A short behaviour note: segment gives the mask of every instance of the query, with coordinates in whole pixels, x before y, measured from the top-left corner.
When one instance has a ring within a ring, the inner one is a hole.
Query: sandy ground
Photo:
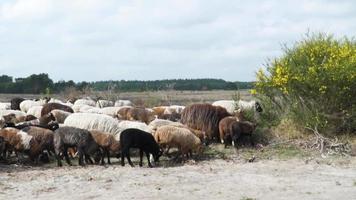
[[[132,168],[128,165],[122,167],[116,164],[110,166],[64,167],[17,167],[13,165],[0,165],[0,199],[204,199],[314,199],[345,199],[349,200],[356,199],[356,158],[354,157],[346,164],[319,164],[313,160],[307,163],[302,159],[294,159],[285,161],[271,160],[263,160],[252,163],[246,163],[239,160],[225,160],[219,159],[197,162],[188,162],[183,165],[165,168],[161,167],[156,168],[138,167]]]

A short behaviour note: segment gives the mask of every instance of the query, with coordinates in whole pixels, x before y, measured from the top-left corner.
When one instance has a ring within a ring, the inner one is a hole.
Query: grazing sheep
[[[240,111],[247,111],[251,110],[255,112],[262,112],[263,110],[259,102],[253,100],[251,101],[247,101],[241,100],[237,101],[231,100],[218,100],[220,101],[215,101],[212,105],[216,106],[220,106],[225,108],[230,114],[234,114],[237,110],[238,108],[242,110]]]
[[[163,116],[165,112],[165,111],[168,106],[160,106],[156,107],[153,107],[152,109],[155,115],[157,115],[158,118],[162,118],[160,117]]]
[[[155,131],[160,127],[165,125],[169,125],[179,127],[185,127],[185,125],[184,125],[179,122],[174,122],[169,120],[161,119],[156,119],[152,121],[148,125],[151,130]]]
[[[70,107],[69,106],[58,103],[48,103],[44,105],[42,110],[41,112],[41,116],[45,115],[49,113],[53,110],[62,110],[70,113],[74,113],[73,109]]]
[[[92,107],[94,108],[87,109],[84,111],[83,109],[83,112],[88,113],[92,113],[101,114],[101,109],[96,107]]]
[[[233,147],[238,142],[241,137],[246,136],[250,137],[255,129],[257,125],[247,121],[239,121],[237,118],[233,117],[225,117],[225,118],[221,120],[219,124],[219,128],[221,143],[225,144],[225,148],[228,143],[232,143]]]
[[[125,129],[120,135],[120,145],[122,149],[121,154],[121,165],[124,166],[125,164],[124,159],[125,155],[128,161],[132,168],[134,166],[130,158],[130,148],[137,148],[139,149],[140,157],[140,161],[139,166],[142,166],[142,162],[143,152],[145,152],[148,162],[148,166],[152,168],[152,165],[150,161],[149,154],[153,154],[154,161],[155,163],[159,161],[159,158],[162,154],[159,147],[154,138],[150,133],[137,129]]]
[[[115,102],[114,107],[131,106],[135,106],[134,105],[130,100],[118,100],[116,101]]]
[[[113,117],[117,117],[117,114],[122,107],[103,107],[105,108],[101,108],[100,113],[101,114],[109,115],[109,116]]]
[[[64,110],[60,110],[54,109],[56,110],[52,110],[51,112],[55,119],[55,121],[57,121],[59,123],[64,123],[65,119],[70,115],[74,113],[63,111]]]
[[[191,157],[192,155],[192,151],[194,151],[200,153],[202,149],[201,140],[190,131],[189,129],[167,125],[159,127],[155,134],[155,141],[163,147],[168,147],[167,152],[165,153],[169,154],[168,153],[169,148],[173,147],[177,147],[181,155],[186,155],[188,159],[190,155]],[[179,154],[178,153],[176,158],[178,158]]]
[[[145,108],[124,108],[120,110],[119,111],[119,115],[122,117],[118,119],[135,121],[139,121],[143,122],[147,124],[155,119],[155,115],[154,115],[153,111],[149,110]]]
[[[0,103],[0,110],[10,110],[11,108],[11,103]]]
[[[114,102],[107,100],[98,100],[96,103],[96,107],[101,108],[107,107],[111,107],[114,106]]]
[[[170,114],[174,113],[181,114],[185,107],[185,106],[176,105],[172,105],[167,107],[166,108],[164,112],[164,114]]]
[[[27,115],[32,115],[36,117],[36,118],[40,118],[42,116],[41,114],[43,107],[44,106],[34,106],[28,109],[30,110],[27,111]]]
[[[98,109],[98,108],[92,106],[86,105],[82,105],[79,110],[79,112],[84,113],[90,113],[88,111],[93,109],[95,109],[93,110]],[[98,113],[96,112],[91,112],[94,113]]]
[[[218,140],[219,138],[219,131],[218,129],[219,121],[225,117],[230,115],[226,110],[226,109],[219,106],[213,106],[209,104],[194,104],[189,106],[188,106],[183,110],[181,120],[182,123],[193,129],[200,130],[206,133],[207,139],[211,140],[214,139]]]
[[[115,135],[119,134],[121,131],[121,129],[118,121],[111,117],[106,115],[101,114],[85,113],[75,113],[69,116],[68,116],[64,122],[65,127],[66,126],[70,126],[89,130],[97,130]]]
[[[90,130],[90,132],[92,135],[95,141],[104,151],[104,153],[102,157],[101,163],[104,164],[104,158],[106,153],[108,164],[111,164],[110,159],[110,152],[115,154],[118,155],[119,153],[120,148],[120,144],[119,141],[116,140],[112,134],[107,133],[100,131],[94,130]]]
[[[96,106],[96,102],[94,100],[88,99],[79,99],[75,101],[74,105],[86,105],[94,107]]]
[[[11,98],[10,104],[11,102],[11,110],[20,110],[20,103],[25,100],[24,98],[16,97],[12,99]]]
[[[38,127],[54,131],[59,128],[59,124],[56,122],[52,122],[45,125],[35,124],[18,124],[14,125],[16,124],[9,122],[11,123],[5,123],[3,128],[5,128],[10,127],[15,128],[20,130],[27,127],[33,127],[31,126]]]
[[[142,122],[134,121],[133,121],[124,120],[119,122],[120,133],[125,130],[128,129],[132,128],[139,129],[146,132],[152,133],[153,131],[148,125]]]
[[[43,106],[46,102],[47,104],[47,99],[42,99],[37,101],[31,100],[25,100],[20,103],[20,110],[24,112],[27,112],[31,107],[36,106]]]
[[[170,114],[164,114],[160,116],[156,116],[158,117],[156,118],[169,120],[175,122],[176,122],[180,121],[181,118],[181,114],[179,114],[175,112],[174,112]]]
[[[47,150],[48,153],[53,152],[54,154],[54,148],[53,144],[54,132],[51,130],[39,127],[31,126],[21,129],[25,132],[32,136],[35,141],[36,139],[36,145],[32,145],[30,151],[29,150],[30,157],[36,161],[36,164],[38,161],[38,156],[43,153],[44,150]]]
[[[99,155],[101,158],[101,153],[98,145],[89,131],[83,129],[72,127],[61,127],[55,131],[53,142],[58,166],[62,166],[61,157],[60,159],[60,154],[63,154],[65,158],[68,165],[71,165],[68,155],[68,147],[76,147],[79,158],[79,165],[84,166],[83,157],[84,156],[89,159],[91,155]]]
[[[14,117],[26,116],[26,113],[18,110],[0,110],[0,117],[3,116],[11,114],[13,114],[16,116]]]
[[[3,153],[3,158],[6,158],[6,151],[10,151],[14,150],[17,154],[17,155],[23,157],[22,152],[30,150],[32,145],[35,145],[36,141],[31,139],[33,136],[28,135],[26,132],[19,130],[15,128],[4,128],[0,130],[0,136],[3,137],[6,145],[6,149]],[[19,157],[18,156],[18,159],[19,161]]]

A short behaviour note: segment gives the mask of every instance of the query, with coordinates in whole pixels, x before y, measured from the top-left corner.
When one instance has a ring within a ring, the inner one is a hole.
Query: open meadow
[[[304,148],[297,142],[282,141],[274,138],[260,147],[240,147],[236,150],[230,146],[226,148],[221,144],[212,144],[205,148],[203,153],[185,161],[175,161],[167,157],[162,157],[159,165],[153,168],[148,168],[145,158],[143,167],[138,166],[137,151],[133,157],[134,169],[128,165],[122,167],[118,159],[112,158],[112,165],[89,165],[82,167],[77,165],[77,159],[73,160],[74,166],[69,166],[57,167],[54,159],[48,164],[34,164],[30,162],[19,164],[13,159],[10,164],[0,163],[0,199],[141,199],[239,199],[243,200],[254,199],[356,199],[356,158],[348,155],[333,155],[323,156],[317,151]],[[134,102],[152,106],[164,103],[185,105],[205,102],[210,103],[219,99],[232,99],[237,95],[236,91],[161,91],[157,92],[147,92],[121,93],[116,96],[122,99],[129,99]],[[0,101],[8,101],[15,96],[20,96],[28,98],[40,98],[42,95],[0,95]],[[241,91],[239,96],[243,99],[252,99],[247,91]],[[66,97],[54,96],[61,99]]]

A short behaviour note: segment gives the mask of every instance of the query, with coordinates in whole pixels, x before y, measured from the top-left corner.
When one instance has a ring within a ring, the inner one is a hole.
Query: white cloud
[[[158,0],[147,1],[143,0],[124,1],[108,0],[5,0],[0,2],[0,70],[5,74],[16,76],[26,76],[33,73],[48,72],[53,79],[95,80],[112,79],[148,79],[210,77],[231,80],[253,80],[255,71],[265,63],[267,59],[280,55],[281,44],[291,44],[308,31],[321,31],[335,34],[339,36],[347,35],[353,37],[356,31],[356,16],[354,12],[356,5],[352,0],[283,1],[250,1],[174,0],[170,1]]]

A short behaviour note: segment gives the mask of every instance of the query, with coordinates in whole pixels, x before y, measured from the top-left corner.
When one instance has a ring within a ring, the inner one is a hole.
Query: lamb
[[[36,106],[43,106],[46,102],[47,104],[47,99],[42,99],[37,101],[31,100],[25,100],[20,103],[20,110],[24,112],[27,112],[31,107]]]
[[[11,102],[11,110],[20,110],[20,103],[25,100],[25,99],[18,97],[14,97],[16,98],[11,99],[10,104]]]
[[[130,100],[118,100],[116,101],[115,102],[114,107],[131,106],[135,106],[134,105]]]
[[[90,130],[90,132],[92,135],[96,143],[104,150],[104,154],[106,154],[107,158],[108,164],[111,164],[110,159],[110,152],[115,154],[118,155],[119,153],[120,147],[120,143],[116,140],[115,139],[113,135],[100,131],[94,130]],[[105,155],[103,155],[102,158],[101,163],[104,164],[104,159]]]
[[[98,100],[96,103],[96,107],[101,108],[114,106],[114,102],[107,100]]]
[[[41,116],[45,115],[51,112],[51,111],[56,109],[57,110],[62,110],[67,112],[74,113],[73,109],[71,107],[58,103],[48,103],[44,105],[42,110],[41,111]]]
[[[30,110],[27,111],[27,115],[32,115],[36,117],[36,118],[40,118],[42,116],[41,113],[41,112],[43,108],[43,106],[34,106],[28,109]]]
[[[142,162],[143,152],[145,152],[148,161],[148,165],[149,167],[153,167],[150,161],[149,154],[153,154],[154,161],[155,163],[159,162],[159,158],[162,154],[158,145],[154,138],[150,133],[137,129],[125,129],[120,135],[120,145],[122,149],[121,156],[121,165],[124,166],[125,164],[124,159],[125,155],[128,161],[132,168],[134,166],[130,158],[130,148],[137,148],[139,149],[140,157],[140,161],[139,166],[142,166]]]
[[[73,113],[70,112],[68,112],[61,110],[54,109],[56,110],[52,110],[51,112],[55,119],[55,121],[57,121],[59,123],[64,123],[65,119],[70,115]]]
[[[84,166],[83,157],[84,156],[89,159],[91,155],[97,156],[101,157],[101,152],[99,146],[95,141],[93,137],[88,130],[72,127],[61,127],[55,131],[53,142],[58,166],[62,166],[61,157],[60,159],[60,154],[63,154],[65,158],[68,165],[72,165],[69,159],[68,154],[68,147],[76,147],[79,158],[79,165]]]
[[[167,146],[168,147],[167,152],[168,153],[169,148],[173,147],[177,147],[181,155],[186,155],[187,157],[188,158],[192,156],[192,151],[194,151],[200,153],[202,150],[201,140],[190,131],[189,129],[167,125],[159,128],[157,130],[155,134],[155,139],[158,144],[159,144],[163,147]],[[176,158],[178,158],[179,154],[177,154]]]
[[[121,131],[123,129],[121,129],[118,121],[113,118],[106,115],[101,114],[85,113],[74,113],[69,116],[65,119],[64,124],[66,126],[70,126],[84,129],[89,130],[97,130],[115,135],[118,135]]]
[[[158,118],[160,118],[164,115],[165,111],[168,106],[160,106],[156,107],[153,107],[152,109],[155,115],[157,115]]]
[[[39,127],[30,126],[22,129],[22,131],[26,132],[29,135],[33,137],[33,139],[37,141],[36,145],[32,145],[30,151],[29,150],[30,158],[35,160],[37,164],[38,160],[38,156],[43,153],[44,150],[47,150],[48,153],[53,152],[54,154],[54,148],[53,144],[54,132],[51,130]]]
[[[0,103],[0,110],[10,110],[11,108],[11,103]]]

